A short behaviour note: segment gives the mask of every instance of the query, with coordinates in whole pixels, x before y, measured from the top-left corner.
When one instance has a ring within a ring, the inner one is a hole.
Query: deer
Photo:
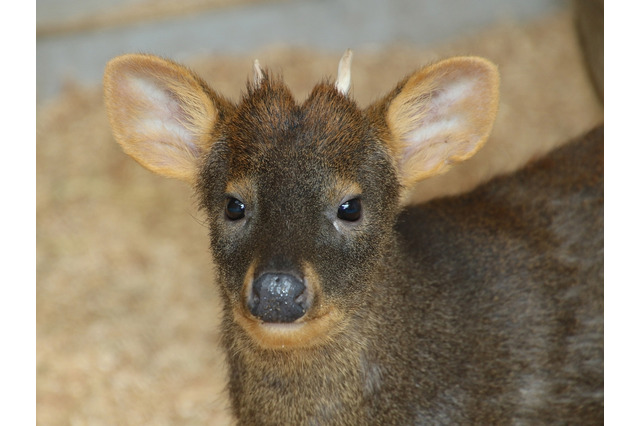
[[[281,425],[466,424],[591,424],[603,422],[603,148],[604,130],[601,126],[512,174],[496,178],[467,193],[410,206],[410,191],[417,182],[442,173],[475,154],[489,137],[499,106],[499,71],[487,58],[457,56],[424,66],[400,81],[394,89],[363,109],[351,98],[351,49],[339,61],[337,79],[319,82],[304,101],[297,102],[283,80],[256,61],[242,98],[234,103],[213,90],[193,71],[170,60],[147,54],[125,54],[108,62],[104,77],[105,103],[114,137],[128,155],[154,173],[185,181],[193,188],[206,218],[217,284],[223,304],[221,339],[229,369],[227,384],[232,413],[239,424]]]

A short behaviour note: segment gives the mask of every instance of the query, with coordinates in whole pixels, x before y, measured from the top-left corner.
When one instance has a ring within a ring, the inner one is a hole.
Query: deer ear
[[[386,113],[386,121],[392,135],[391,149],[396,157],[401,183],[407,189],[422,179],[445,172],[451,165],[469,158],[477,152],[487,139],[496,117],[499,97],[499,75],[495,65],[484,59],[472,57],[463,57],[450,59],[425,67],[408,77],[398,94],[391,100]]]
[[[105,69],[104,84],[105,102],[114,136],[125,152],[149,170],[165,176],[178,178],[194,184],[202,160],[212,143],[212,130],[219,115],[209,89],[196,75],[187,69],[170,61],[150,55],[122,55],[110,61]]]

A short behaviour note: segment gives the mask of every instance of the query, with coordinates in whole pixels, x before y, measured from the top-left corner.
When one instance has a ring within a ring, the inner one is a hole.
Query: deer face
[[[350,51],[341,59],[337,84],[319,84],[303,104],[296,104],[284,83],[267,75],[256,64],[253,84],[237,106],[216,94],[192,72],[176,63],[148,55],[125,55],[110,61],[105,73],[105,99],[114,135],[125,151],[144,166],[162,175],[183,179],[196,187],[209,218],[212,253],[218,267],[227,315],[260,346],[276,350],[321,345],[346,326],[357,307],[365,301],[381,258],[393,249],[393,221],[410,187],[417,181],[442,172],[455,163],[470,157],[482,146],[491,129],[498,105],[498,75],[494,65],[479,58],[453,58],[421,69],[401,82],[388,96],[362,111],[348,98]]]
[[[397,209],[399,190],[392,157],[381,139],[382,133],[354,103],[331,84],[318,85],[302,105],[297,105],[282,82],[265,78],[258,87],[252,88],[229,118],[229,124],[211,150],[201,172],[199,186],[205,208],[210,218],[212,251],[219,269],[224,294],[233,308],[234,318],[264,345],[277,347],[317,343],[327,337],[347,311],[362,301],[369,277],[382,254],[385,239],[389,237]]]

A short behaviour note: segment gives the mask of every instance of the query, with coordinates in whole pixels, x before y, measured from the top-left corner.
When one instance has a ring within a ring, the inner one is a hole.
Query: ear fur
[[[393,139],[390,147],[396,158],[401,183],[406,190],[421,180],[444,172],[456,163],[470,158],[481,148],[488,137],[497,113],[499,97],[499,75],[496,66],[485,59],[474,57],[460,57],[450,59],[425,67],[408,77],[398,94],[390,101],[385,118]]]
[[[212,131],[218,117],[218,111],[213,102],[210,89],[191,71],[173,62],[152,55],[130,54],[114,58],[107,65],[104,77],[104,91],[106,107],[114,136],[125,152],[149,170],[165,176],[181,179],[194,185],[202,157],[209,149],[212,142]]]

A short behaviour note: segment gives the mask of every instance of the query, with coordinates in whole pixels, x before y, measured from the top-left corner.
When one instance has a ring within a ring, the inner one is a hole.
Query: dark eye
[[[241,219],[245,216],[245,205],[239,200],[235,198],[229,197],[225,208],[225,213],[228,219],[233,221]]]
[[[346,201],[340,205],[338,209],[337,217],[342,220],[353,222],[357,221],[361,216],[361,204],[360,199],[356,198]]]

